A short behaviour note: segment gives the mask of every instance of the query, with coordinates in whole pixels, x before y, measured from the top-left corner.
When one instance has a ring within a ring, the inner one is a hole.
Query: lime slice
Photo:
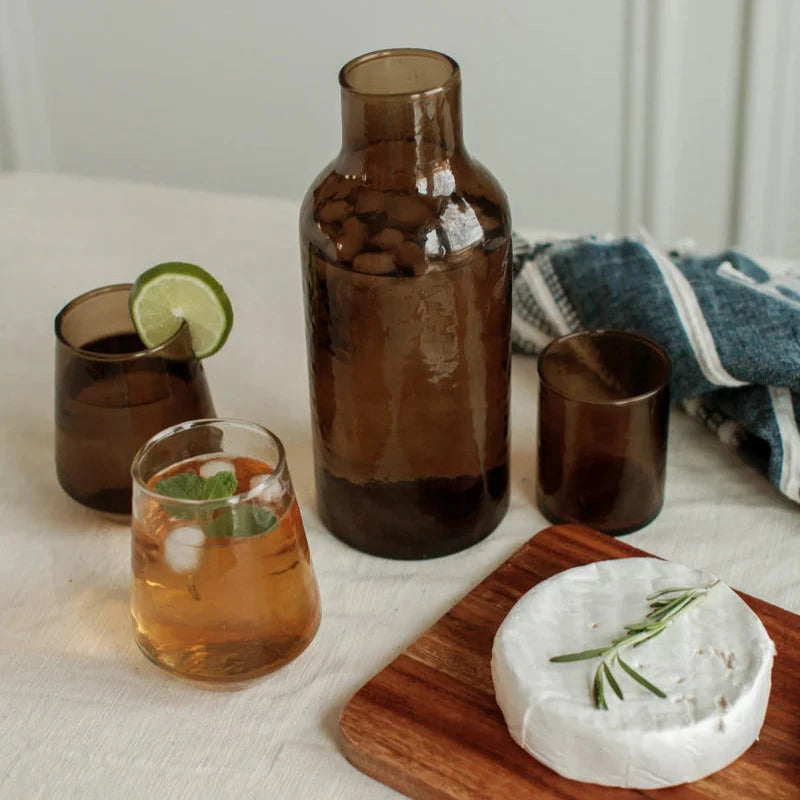
[[[204,358],[218,351],[229,335],[233,322],[233,313],[230,301],[222,286],[204,268],[188,263],[170,262],[157,265],[145,271],[134,282],[130,297],[130,313],[135,327],[143,343],[149,348],[162,344],[178,331],[183,320],[188,324],[194,350],[197,358]]]

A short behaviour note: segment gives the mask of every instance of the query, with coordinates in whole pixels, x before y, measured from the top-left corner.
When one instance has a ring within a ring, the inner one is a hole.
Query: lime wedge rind
[[[136,279],[131,292],[130,312],[138,334],[147,347],[158,346],[175,334],[184,320],[188,325],[195,353],[198,358],[205,358],[218,351],[226,341],[232,327],[233,313],[230,301],[223,287],[207,271],[196,265],[183,262],[168,262],[151,267]]]

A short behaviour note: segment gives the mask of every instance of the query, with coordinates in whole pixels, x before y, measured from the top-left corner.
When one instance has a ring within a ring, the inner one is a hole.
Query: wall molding
[[[624,11],[624,20],[622,92],[623,114],[620,139],[621,186],[618,213],[618,231],[624,234],[633,234],[644,219],[647,132],[649,19],[649,5],[633,0],[626,0]]]
[[[643,221],[650,232],[663,242],[670,243],[674,235],[673,226],[674,205],[679,177],[678,148],[680,141],[682,64],[684,57],[685,31],[689,22],[688,5],[684,2],[648,2],[648,70],[647,83],[645,167],[645,189],[643,201]]]
[[[4,129],[0,138],[5,146],[0,152],[4,168],[46,171],[56,169],[46,102],[40,77],[33,30],[28,0],[0,0],[0,94],[6,104],[0,122]]]
[[[672,235],[673,202],[676,194],[678,134],[684,31],[689,22],[689,7],[684,0],[675,2],[626,0],[625,13],[625,72],[623,76],[622,173],[619,223],[621,232],[635,233],[639,225],[643,225],[659,240],[668,241]]]
[[[750,34],[747,41],[748,55],[744,107],[739,189],[734,233],[736,241],[749,251],[767,254],[789,254],[793,238],[795,249],[800,241],[800,235],[793,230],[800,200],[800,156],[796,153],[800,147],[800,111],[797,106],[800,95],[800,57],[797,52],[797,44],[800,40],[800,3],[792,0],[752,0]]]
[[[773,151],[776,135],[775,124],[782,104],[779,85],[785,57],[778,48],[784,31],[781,24],[783,15],[780,0],[762,0],[756,4],[751,3],[749,15],[750,27],[747,42],[747,64],[742,97],[742,137],[740,173],[734,235],[737,241],[746,248],[762,252],[768,248],[767,242],[771,237],[771,216],[773,203],[770,188],[774,183],[775,171],[780,160]]]
[[[10,132],[9,123],[7,119],[6,105],[3,82],[0,79],[0,171],[6,171],[11,170],[14,166],[10,141]]]
[[[624,0],[613,24],[623,24],[621,71],[621,104],[615,99],[614,114],[621,114],[618,127],[608,126],[619,139],[609,139],[608,153],[620,175],[615,215],[619,232],[632,233],[642,223],[666,246],[685,236],[697,238],[701,249],[712,249],[732,241],[751,253],[800,256],[800,0]],[[47,4],[26,0],[0,0],[0,170],[56,171],[59,163],[60,129],[53,129],[50,116],[52,95],[45,89],[60,90],[60,74],[49,75],[52,86],[47,87],[42,39],[37,38],[38,15],[47,13]],[[80,123],[73,120],[72,136],[81,136]],[[602,193],[596,193],[598,204],[607,202]],[[64,163],[69,163],[70,153],[64,151]]]
[[[752,0],[707,0],[702,5],[689,0],[625,0],[625,59],[622,161],[623,180],[619,206],[620,229],[629,232],[641,223],[661,242],[670,246],[683,237],[696,238],[701,249],[713,249],[726,245],[736,227],[738,189],[737,166],[742,147],[742,103],[748,38],[746,30]]]
[[[775,252],[800,258],[800,3],[795,0],[785,0],[784,9],[788,42],[786,47],[787,65],[784,87],[783,120],[779,123],[782,139],[781,155],[782,159],[777,190],[778,203],[776,210],[777,227],[774,242]]]

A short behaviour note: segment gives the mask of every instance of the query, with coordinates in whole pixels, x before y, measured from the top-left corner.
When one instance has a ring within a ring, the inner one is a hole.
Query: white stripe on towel
[[[523,268],[522,275],[546,318],[560,337],[573,331],[555,300],[538,268],[534,266],[534,261],[529,261]]]
[[[640,235],[645,246],[659,268],[676,308],[680,320],[695,354],[697,362],[703,374],[710,383],[720,386],[744,386],[748,384],[733,377],[723,366],[712,335],[690,283],[668,256],[664,253],[646,230],[640,228]]]
[[[516,310],[512,308],[511,325],[513,330],[526,342],[531,344],[540,350],[547,346],[554,338],[542,330],[523,319]]]
[[[786,388],[769,386],[768,390],[772,403],[774,415],[778,425],[781,440],[783,455],[779,486],[781,491],[794,500],[800,499],[800,434],[795,417],[791,392]]]

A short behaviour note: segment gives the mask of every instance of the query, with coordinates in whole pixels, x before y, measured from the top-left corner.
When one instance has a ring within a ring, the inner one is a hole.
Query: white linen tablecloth
[[[395,562],[360,554],[334,539],[321,525],[315,512],[296,204],[271,198],[215,194],[62,176],[10,174],[0,176],[0,443],[0,612],[0,798],[158,797],[191,799],[256,797],[376,799],[398,795],[349,766],[338,748],[338,714],[349,696],[531,536],[548,524],[534,506],[536,367],[534,359],[514,357],[512,404],[512,501],[507,518],[486,541],[461,554],[428,562]],[[53,316],[64,303],[87,289],[135,278],[145,268],[165,260],[186,260],[206,266],[222,281],[231,296],[236,315],[232,335],[223,350],[206,363],[218,413],[264,423],[282,438],[303,513],[323,600],[323,623],[311,647],[288,667],[239,691],[211,690],[173,678],[144,659],[133,643],[128,615],[129,529],[75,503],[58,488],[53,465]],[[654,523],[624,540],[654,554],[714,572],[733,586],[800,613],[800,511],[707,431],[676,410],[671,419],[665,508]]]

